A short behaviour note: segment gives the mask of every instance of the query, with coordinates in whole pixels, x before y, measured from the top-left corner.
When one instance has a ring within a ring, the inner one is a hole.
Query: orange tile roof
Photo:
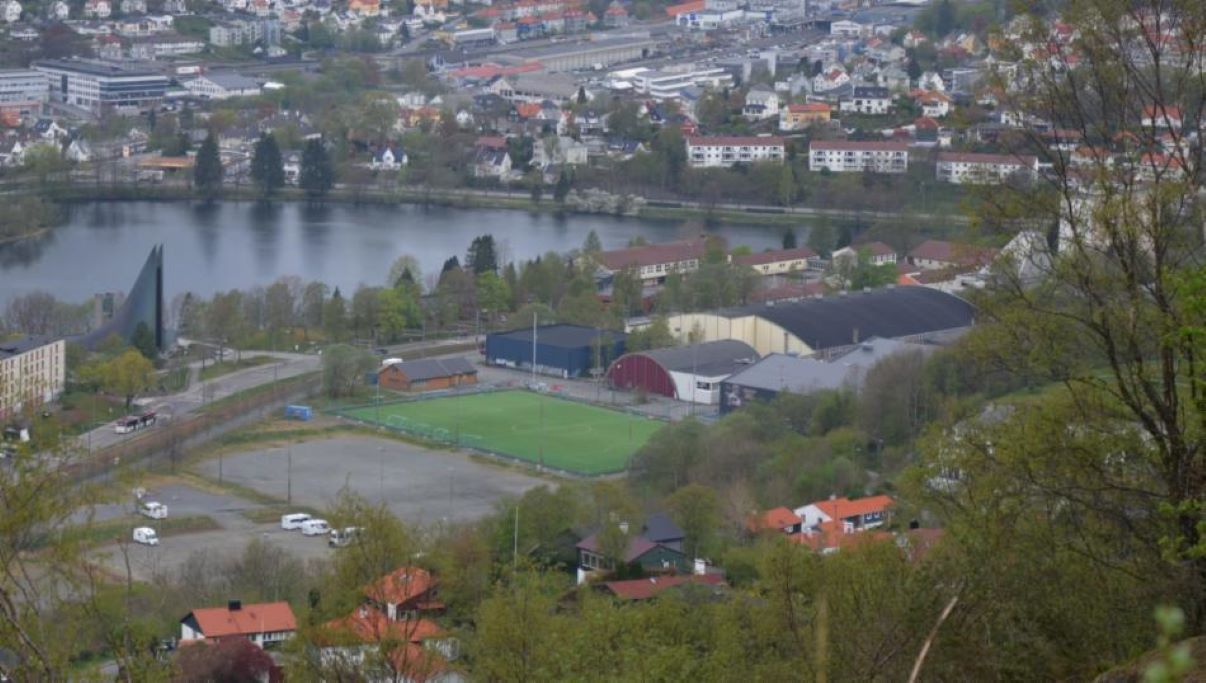
[[[826,103],[804,103],[800,104],[791,104],[787,107],[790,113],[827,113],[831,111],[831,106]]]
[[[425,618],[402,620],[391,620],[379,610],[369,607],[361,607],[349,616],[328,622],[322,627],[328,635],[345,634],[365,643],[375,643],[386,641],[419,643],[430,638],[438,638],[446,636],[447,632],[435,622]]]
[[[885,510],[894,505],[894,501],[889,495],[880,495],[852,500],[844,497],[824,500],[813,504],[833,520],[838,520]]]
[[[383,577],[366,588],[365,593],[369,598],[379,603],[388,604],[403,604],[426,593],[438,585],[438,580],[426,570],[418,567],[404,566]]]
[[[752,532],[767,530],[780,530],[801,524],[803,520],[791,510],[785,507],[777,507],[758,514],[752,515],[747,521],[747,528]]]
[[[706,8],[706,4],[705,0],[693,0],[691,1],[669,6],[665,10],[667,15],[671,17],[676,17],[682,14],[702,11]]]
[[[239,610],[230,610],[227,606],[196,609],[191,612],[202,634],[207,638],[217,638],[229,636],[296,630],[297,626],[295,616],[287,602],[263,603],[244,605]]]
[[[836,520],[820,524],[819,529],[790,535],[789,541],[795,543],[806,545],[816,551],[822,551],[828,549],[843,549],[874,542],[886,541],[894,538],[892,534],[884,531],[863,531],[846,532],[841,522]]]

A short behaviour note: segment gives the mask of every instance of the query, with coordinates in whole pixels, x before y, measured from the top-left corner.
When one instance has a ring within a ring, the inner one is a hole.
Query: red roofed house
[[[874,242],[855,244],[834,251],[831,255],[831,259],[836,265],[837,261],[848,259],[851,267],[857,264],[859,256],[865,252],[870,265],[880,266],[897,262],[897,253],[891,246],[879,241]]]
[[[763,275],[772,275],[805,270],[808,265],[808,260],[818,258],[816,252],[806,246],[793,249],[767,251],[734,257],[733,262],[740,265],[751,267]]]
[[[955,268],[977,268],[989,265],[996,258],[998,250],[938,240],[927,240],[910,252],[908,256],[909,262],[923,269],[932,270]]]
[[[438,579],[425,569],[411,566],[403,566],[378,580],[364,589],[367,602],[392,620],[400,620],[414,617],[419,613],[440,611],[444,606],[438,599]]]
[[[670,273],[685,273],[697,270],[707,251],[707,238],[701,238],[658,244],[637,246],[602,252],[596,255],[600,269],[606,274],[613,274],[628,268],[634,268],[641,280],[648,283],[657,283],[663,281]]]
[[[214,640],[220,641],[225,638],[244,638],[261,647],[273,645],[293,637],[297,628],[295,616],[287,601],[244,605],[238,600],[231,600],[226,607],[218,607],[195,609],[181,620],[181,641]]]
[[[1166,128],[1174,130],[1179,130],[1182,125],[1182,115],[1180,109],[1176,107],[1152,106],[1144,107],[1141,125],[1146,128]]]
[[[726,586],[725,578],[718,574],[706,574],[699,574],[668,576],[657,576],[631,580],[607,582],[603,584],[604,588],[618,598],[629,600],[645,600],[650,599],[669,589],[685,585]]]
[[[843,522],[835,520],[821,523],[813,527],[806,527],[801,533],[793,535],[788,539],[792,542],[808,546],[820,554],[831,554],[843,549],[874,542],[890,540],[894,537],[888,532],[874,531],[866,533],[850,530]]]
[[[771,136],[688,136],[685,141],[688,161],[692,167],[730,167],[740,163],[752,163],[761,162],[782,163],[785,157],[785,142],[783,138]]]
[[[684,14],[698,13],[706,10],[706,4],[705,0],[691,0],[691,1],[669,6],[665,10],[667,15],[672,18],[676,18]]]
[[[844,497],[840,498],[832,497],[826,500],[813,502],[794,511],[803,520],[803,530],[820,530],[825,523],[838,522],[842,524],[842,532],[863,531],[881,526],[888,520],[894,501],[890,496],[880,495],[852,500]]]
[[[448,683],[465,680],[461,674],[450,667],[448,661],[459,656],[459,642],[435,622],[424,618],[392,620],[377,610],[366,604],[347,617],[330,621],[322,626],[316,638],[324,666],[338,670],[362,671],[380,668],[393,675],[402,674],[401,680]]]
[[[802,518],[791,510],[785,507],[778,507],[752,515],[746,520],[746,527],[749,532],[755,534],[767,531],[780,532],[789,535],[799,533],[802,528]]]

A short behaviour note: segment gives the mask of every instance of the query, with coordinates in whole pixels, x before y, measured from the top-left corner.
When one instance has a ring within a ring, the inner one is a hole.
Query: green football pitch
[[[500,453],[535,463],[542,462],[549,467],[586,474],[601,474],[621,471],[626,467],[629,457],[663,426],[659,421],[612,410],[559,399],[549,395],[525,391],[504,391],[380,405],[380,423],[400,430]],[[370,423],[378,422],[378,407],[368,406],[346,411],[347,416]]]

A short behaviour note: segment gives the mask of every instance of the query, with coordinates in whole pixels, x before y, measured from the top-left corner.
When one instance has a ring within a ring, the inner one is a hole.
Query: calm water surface
[[[341,287],[346,295],[359,284],[383,284],[393,259],[402,254],[414,254],[425,273],[437,272],[445,259],[455,254],[461,259],[474,236],[493,233],[504,260],[523,260],[551,250],[562,252],[581,246],[590,230],[596,230],[606,248],[620,247],[638,235],[655,242],[691,236],[706,231],[724,236],[731,245],[746,244],[757,250],[779,245],[783,228],[775,226],[727,225],[704,228],[700,222],[678,222],[577,215],[557,216],[510,210],[429,208],[417,206],[310,206],[299,203],[262,204],[237,202],[211,204],[148,201],[83,203],[70,207],[67,222],[43,238],[0,246],[0,305],[25,292],[45,290],[66,301],[81,301],[100,291],[127,291],[153,244],[165,244],[165,298],[188,290],[207,296],[216,291],[266,285],[282,275],[295,275]]]

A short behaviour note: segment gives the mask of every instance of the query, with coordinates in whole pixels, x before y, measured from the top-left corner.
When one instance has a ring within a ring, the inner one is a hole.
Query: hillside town
[[[0,679],[205,682],[683,680],[1005,680],[1190,681],[1206,673],[1206,381],[1205,5],[1187,0],[1066,0],[1035,8],[988,0],[0,0],[0,343]]]

